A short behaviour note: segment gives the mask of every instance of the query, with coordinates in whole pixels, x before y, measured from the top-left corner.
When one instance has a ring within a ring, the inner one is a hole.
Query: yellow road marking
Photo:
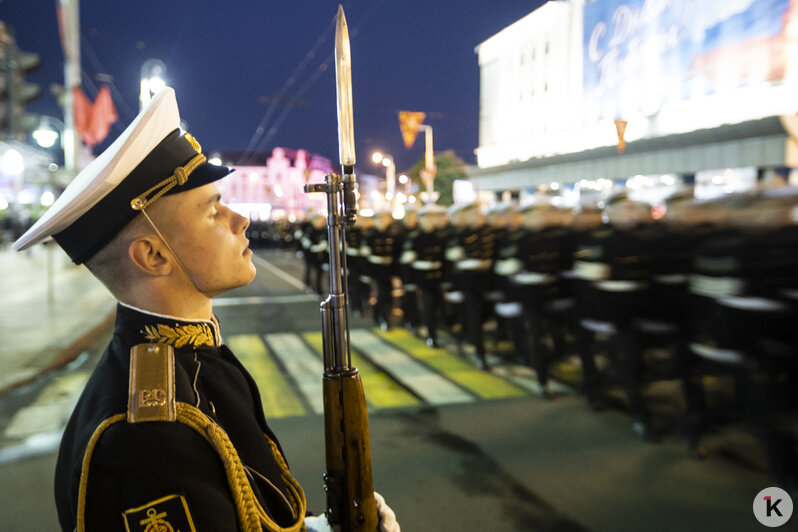
[[[267,418],[273,418],[303,415],[307,413],[297,393],[268,352],[266,347],[260,337],[254,334],[226,336],[225,340],[227,344],[240,360],[250,373],[257,384],[260,392],[265,413]]]
[[[420,401],[415,397],[362,357],[352,351],[352,364],[358,368],[364,387],[367,403],[374,408],[393,408],[419,405]],[[302,335],[319,355],[323,352],[322,333],[310,332]]]
[[[472,365],[442,348],[431,348],[426,346],[425,342],[404,329],[393,329],[389,331],[385,331],[375,328],[373,332],[418,359],[484,399],[493,399],[524,396],[529,395],[527,391],[499,377],[478,369]]]

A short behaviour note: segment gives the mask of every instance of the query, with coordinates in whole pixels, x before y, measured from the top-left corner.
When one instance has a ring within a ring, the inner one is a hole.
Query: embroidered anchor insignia
[[[144,532],[175,532],[171,524],[162,518],[166,517],[167,513],[163,512],[159,514],[155,508],[151,508],[146,511],[148,517],[145,519],[140,521],[140,525],[144,526]]]

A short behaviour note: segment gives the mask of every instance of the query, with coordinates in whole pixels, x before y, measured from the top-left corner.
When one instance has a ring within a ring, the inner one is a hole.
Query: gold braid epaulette
[[[177,421],[192,427],[204,437],[216,450],[222,459],[230,488],[232,490],[238,516],[243,532],[260,532],[264,530],[271,532],[299,532],[305,530],[304,521],[306,510],[306,501],[304,493],[299,485],[289,472],[287,466],[275,444],[267,438],[273,455],[278,464],[292,500],[296,507],[297,522],[288,527],[281,527],[271,519],[259,503],[253,492],[242,463],[233,445],[225,431],[215,422],[195,407],[186,403],[178,402],[177,407]]]
[[[131,207],[135,210],[139,211],[145,208],[165,194],[175,186],[180,186],[185,184],[192,172],[202,164],[206,162],[206,158],[202,153],[201,146],[195,138],[189,133],[185,133],[184,138],[187,140],[197,153],[189,162],[182,166],[176,168],[173,174],[138,196],[131,201]],[[152,192],[157,191],[154,196],[148,197]]]

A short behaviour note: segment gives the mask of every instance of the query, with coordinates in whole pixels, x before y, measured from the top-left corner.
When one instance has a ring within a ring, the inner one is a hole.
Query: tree
[[[434,182],[434,191],[438,192],[440,196],[437,203],[441,205],[451,205],[453,202],[453,184],[455,180],[463,179],[467,178],[465,171],[465,162],[457,156],[453,150],[447,150],[447,151],[436,153],[434,157],[437,170]],[[424,167],[424,158],[423,156],[414,163],[409,172],[409,176],[413,184],[417,184],[419,191],[426,191],[426,186],[421,179],[420,172]]]
[[[0,133],[4,133],[8,138],[22,138],[35,127],[39,118],[24,111],[25,105],[39,96],[41,92],[39,86],[25,81],[24,77],[30,72],[38,67],[40,63],[40,55],[33,53],[20,51],[17,47],[9,28],[0,20],[0,87]]]

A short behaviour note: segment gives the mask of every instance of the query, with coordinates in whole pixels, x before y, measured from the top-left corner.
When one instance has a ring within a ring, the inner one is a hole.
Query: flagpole
[[[64,158],[64,165],[67,171],[74,175],[78,168],[78,158],[80,145],[75,128],[74,111],[74,89],[81,87],[80,50],[79,0],[60,0],[61,14],[63,23],[62,28],[62,43],[65,58],[64,65],[64,85],[65,89],[64,110],[64,129],[63,136]]]

